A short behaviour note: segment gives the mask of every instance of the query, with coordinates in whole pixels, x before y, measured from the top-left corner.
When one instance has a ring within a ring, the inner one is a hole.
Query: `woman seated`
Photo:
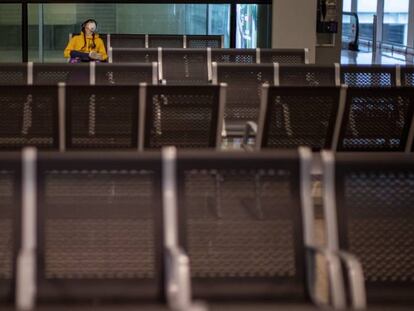
[[[83,62],[96,61],[107,61],[107,56],[103,40],[99,36],[96,32],[97,22],[92,19],[87,19],[81,26],[81,33],[71,38],[64,52],[64,58],[70,58],[71,63]]]

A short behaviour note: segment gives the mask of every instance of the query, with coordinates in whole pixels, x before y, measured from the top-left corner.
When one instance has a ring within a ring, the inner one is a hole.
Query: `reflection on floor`
[[[362,50],[358,52],[346,50],[342,50],[341,57],[341,64],[414,64],[414,55],[407,56],[389,51],[385,51],[377,50],[377,52],[373,54],[371,51]]]

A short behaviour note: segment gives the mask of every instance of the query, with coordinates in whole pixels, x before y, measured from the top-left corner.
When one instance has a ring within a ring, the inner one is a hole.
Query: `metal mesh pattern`
[[[305,64],[305,53],[303,49],[297,50],[292,50],[264,49],[260,49],[260,62],[263,63],[275,63],[273,62],[284,64]]]
[[[142,82],[145,82],[151,84],[153,81],[153,71],[152,64],[96,64],[96,84],[101,85],[101,84],[118,85],[137,85]]]
[[[294,230],[289,210],[293,207],[290,185],[290,172],[286,170],[217,170],[193,170],[185,172],[184,204],[187,212],[187,235],[192,277],[201,278],[243,278],[262,277],[266,278],[283,277],[294,277],[296,273],[295,263]]]
[[[43,84],[47,85],[51,85],[63,82],[69,85],[85,85],[89,84],[90,79],[89,77],[90,71],[88,63],[72,64],[67,63],[65,64],[33,64],[33,83],[39,85]]]
[[[411,115],[412,96],[409,89],[395,89],[391,90],[381,89],[352,89],[348,90],[346,107],[342,122],[342,125],[338,148],[343,151],[396,151],[404,149],[406,142],[406,137]]]
[[[184,44],[184,37],[181,35],[149,35],[148,40],[148,47],[151,48],[156,48],[160,47],[165,48],[183,48]]]
[[[234,120],[253,121],[257,121],[260,104],[260,99],[263,83],[273,84],[274,74],[273,65],[246,65],[224,64],[217,64],[217,76],[218,82],[224,82],[228,84],[225,116],[226,122]]]
[[[214,36],[210,35],[202,36],[191,36],[187,35],[187,45],[186,43],[187,48],[209,48],[207,47],[214,48],[221,48],[222,46],[222,37],[220,36]]]
[[[302,65],[280,65],[279,70],[279,82],[281,86],[335,86],[335,66],[324,66]]]
[[[346,169],[344,176],[344,207],[347,211],[348,216],[347,227],[347,232],[348,249],[358,257],[362,263],[366,280],[371,283],[382,284],[394,284],[403,283],[414,284],[414,214],[412,208],[414,201],[414,171],[412,167],[403,169],[386,169],[379,163],[375,169]]]
[[[1,64],[0,67],[0,85],[23,85],[27,84],[27,64]]]
[[[158,62],[158,51],[156,48],[152,49],[146,48],[141,49],[137,48],[114,48],[112,51],[112,63],[147,63]]]
[[[67,105],[69,121],[68,148],[97,148],[101,149],[126,148],[136,148],[137,144],[138,96],[138,87],[130,86],[118,86],[114,87],[106,86],[91,86],[67,87]]]
[[[147,98],[146,107],[147,111],[146,124],[146,147],[153,148],[159,148],[163,146],[173,145],[177,147],[186,148],[198,148],[215,147],[216,143],[218,110],[219,103],[218,86],[195,86],[191,88],[174,86],[165,86],[163,87],[149,87],[147,91]]]
[[[395,66],[379,66],[371,65],[373,66],[349,65],[343,66],[341,68],[341,83],[353,87],[388,87],[395,86]]]
[[[256,50],[254,49],[213,49],[211,50],[212,58],[212,62],[225,63],[256,63]]]
[[[45,268],[43,277],[47,279],[145,279],[154,278],[155,273],[154,264],[154,255],[153,204],[156,200],[153,185],[155,176],[152,171],[144,170],[83,170],[54,170],[41,172],[45,182],[44,204],[43,209],[45,214],[44,241],[45,253],[44,260]]]
[[[402,76],[401,80],[402,86],[409,86],[413,87],[414,85],[414,67],[410,66],[406,66],[408,67],[402,67],[401,70],[401,76]]]
[[[167,82],[169,84],[208,84],[208,73],[207,50],[179,49],[163,49],[162,54],[162,59],[163,77]]]
[[[300,146],[306,146],[310,147],[314,150],[320,150],[324,148],[330,148],[332,142],[333,130],[339,98],[339,88],[272,88],[269,90],[267,118],[263,136],[264,140],[262,146],[272,148],[296,148]]]
[[[111,34],[110,39],[110,41],[111,47],[116,48],[145,48],[145,35],[139,34]]]
[[[0,170],[0,282],[3,280],[8,280],[12,279],[13,272],[12,268],[14,239],[13,236],[13,219],[14,195],[16,186],[14,182],[14,172],[9,170]]]
[[[58,103],[57,94],[57,87],[41,86],[32,87],[30,86],[0,86],[0,114],[1,118],[0,127],[0,149],[18,149],[28,145],[35,146],[39,148],[57,148],[58,144],[57,139],[58,134],[57,123],[57,107]]]

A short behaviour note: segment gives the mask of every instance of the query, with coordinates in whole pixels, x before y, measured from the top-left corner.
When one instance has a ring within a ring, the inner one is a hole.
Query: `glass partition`
[[[360,36],[361,38],[372,39],[373,35],[373,16],[376,14],[377,10],[377,0],[361,0],[363,1],[358,1],[357,10],[358,15],[360,24]]]
[[[21,4],[0,4],[0,62],[21,62],[22,58],[21,51]]]
[[[230,4],[114,4],[85,4],[76,3],[72,4],[29,4],[29,60],[40,62],[64,62],[63,51],[68,41],[69,34],[79,32],[81,23],[90,17],[98,21],[97,31],[103,33],[131,33],[154,34],[215,34],[224,35],[224,46],[229,48],[230,36]]]
[[[236,48],[244,48],[269,47],[271,46],[270,39],[271,15],[271,6],[264,4],[237,4],[237,16],[236,39]]]
[[[384,9],[383,32],[383,41],[389,43],[393,44],[406,45],[407,43],[408,25],[409,13],[408,15],[409,7],[409,0],[384,0]]]

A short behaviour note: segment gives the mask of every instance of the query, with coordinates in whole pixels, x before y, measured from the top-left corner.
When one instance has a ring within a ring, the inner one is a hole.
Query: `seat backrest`
[[[341,84],[345,84],[351,87],[391,87],[396,85],[396,69],[394,65],[341,65],[340,75],[341,77]]]
[[[27,68],[27,63],[1,63],[0,66],[0,85],[25,85],[28,83]]]
[[[402,87],[403,86],[409,86],[413,87],[414,85],[414,66],[412,65],[406,65],[400,67],[401,76],[400,78]]]
[[[335,124],[337,116],[341,90],[339,87],[269,87],[265,86],[263,91],[264,99],[261,107],[258,132],[256,146],[258,149],[263,148],[286,148],[295,149],[301,146],[306,146],[316,151],[331,148],[333,140]]]
[[[186,250],[190,260],[192,291],[195,299],[220,300],[265,300],[274,299],[300,301],[306,298],[304,250],[300,193],[300,164],[297,152],[281,151],[277,153],[191,152],[178,152],[177,161],[178,224],[182,247]]]
[[[186,47],[189,48],[223,48],[223,36],[219,35],[186,35]]]
[[[339,86],[340,82],[336,78],[336,69],[334,65],[313,65],[283,64],[278,65],[278,78],[280,86],[312,86],[316,87],[323,86]],[[339,73],[339,67],[338,69],[338,75]]]
[[[20,226],[19,219],[21,204],[21,159],[20,154],[14,153],[2,153],[0,156],[0,303],[13,303],[14,299],[15,285],[15,276],[16,252],[19,248],[20,242]]]
[[[121,63],[112,64],[106,63],[102,63],[96,64],[95,71],[95,83],[98,85],[137,85],[144,82],[150,84],[158,84],[158,66],[156,62],[152,63],[131,63],[127,64]]]
[[[145,128],[139,140],[145,142],[143,147],[148,149],[160,148],[164,146],[175,146],[179,148],[214,148],[221,145],[221,136],[225,98],[225,86],[209,85],[179,86],[168,85],[160,86],[141,86],[141,98],[146,101],[140,104],[141,108],[140,115],[145,115]]]
[[[224,64],[218,63],[213,65],[213,77],[215,83],[228,83],[228,88],[225,115],[226,125],[230,126],[233,121],[257,121],[260,107],[260,98],[262,90],[262,85],[265,83],[272,85],[274,84],[274,68],[273,64]]]
[[[414,250],[414,215],[413,211],[414,199],[414,160],[411,154],[362,154],[336,153],[335,158],[335,180],[336,208],[339,237],[339,247],[353,253],[362,263],[366,285],[368,305],[378,303],[407,304],[414,305]]]
[[[309,63],[308,57],[308,53],[306,49],[260,49],[260,63],[275,63],[273,62],[284,64],[304,64]]]
[[[414,99],[412,89],[406,87],[396,88],[348,88],[347,93],[343,116],[341,116],[340,129],[338,132],[337,147],[337,151],[404,151],[411,122],[414,105]]]
[[[63,153],[39,154],[37,165],[37,253],[37,302],[80,301],[90,302],[131,300],[138,301],[161,301],[162,294],[163,265],[161,191],[161,158],[159,154],[127,153],[75,153]]]
[[[58,90],[57,86],[26,86],[22,85],[8,86],[3,86],[0,86],[0,150],[14,150],[19,149],[25,146],[34,146],[41,149],[57,149],[59,145],[58,110]]]
[[[85,85],[89,84],[90,80],[90,72],[89,63],[72,64],[68,63],[61,63],[57,64],[49,63],[33,63],[33,84],[38,85],[51,85],[63,82],[69,85]]]
[[[111,47],[116,48],[145,48],[146,46],[146,39],[144,34],[110,34],[109,39],[109,43]]]
[[[147,63],[158,62],[158,48],[109,48],[109,62],[116,63]]]
[[[67,86],[65,91],[66,121],[66,149],[137,149],[139,90],[138,86],[132,86],[118,85],[114,86],[108,85],[94,86]]]
[[[211,49],[212,62],[223,63],[257,63],[257,55],[258,53],[256,49],[233,49],[235,48],[229,49],[215,49]]]
[[[209,66],[207,53],[207,49],[186,49],[178,48],[174,49],[166,48],[162,50],[162,79],[165,79],[167,84],[205,84],[209,83]]]
[[[159,48],[157,47],[166,48],[183,48],[184,46],[184,36],[182,35],[163,35],[152,34],[148,35],[148,47],[151,48]]]

